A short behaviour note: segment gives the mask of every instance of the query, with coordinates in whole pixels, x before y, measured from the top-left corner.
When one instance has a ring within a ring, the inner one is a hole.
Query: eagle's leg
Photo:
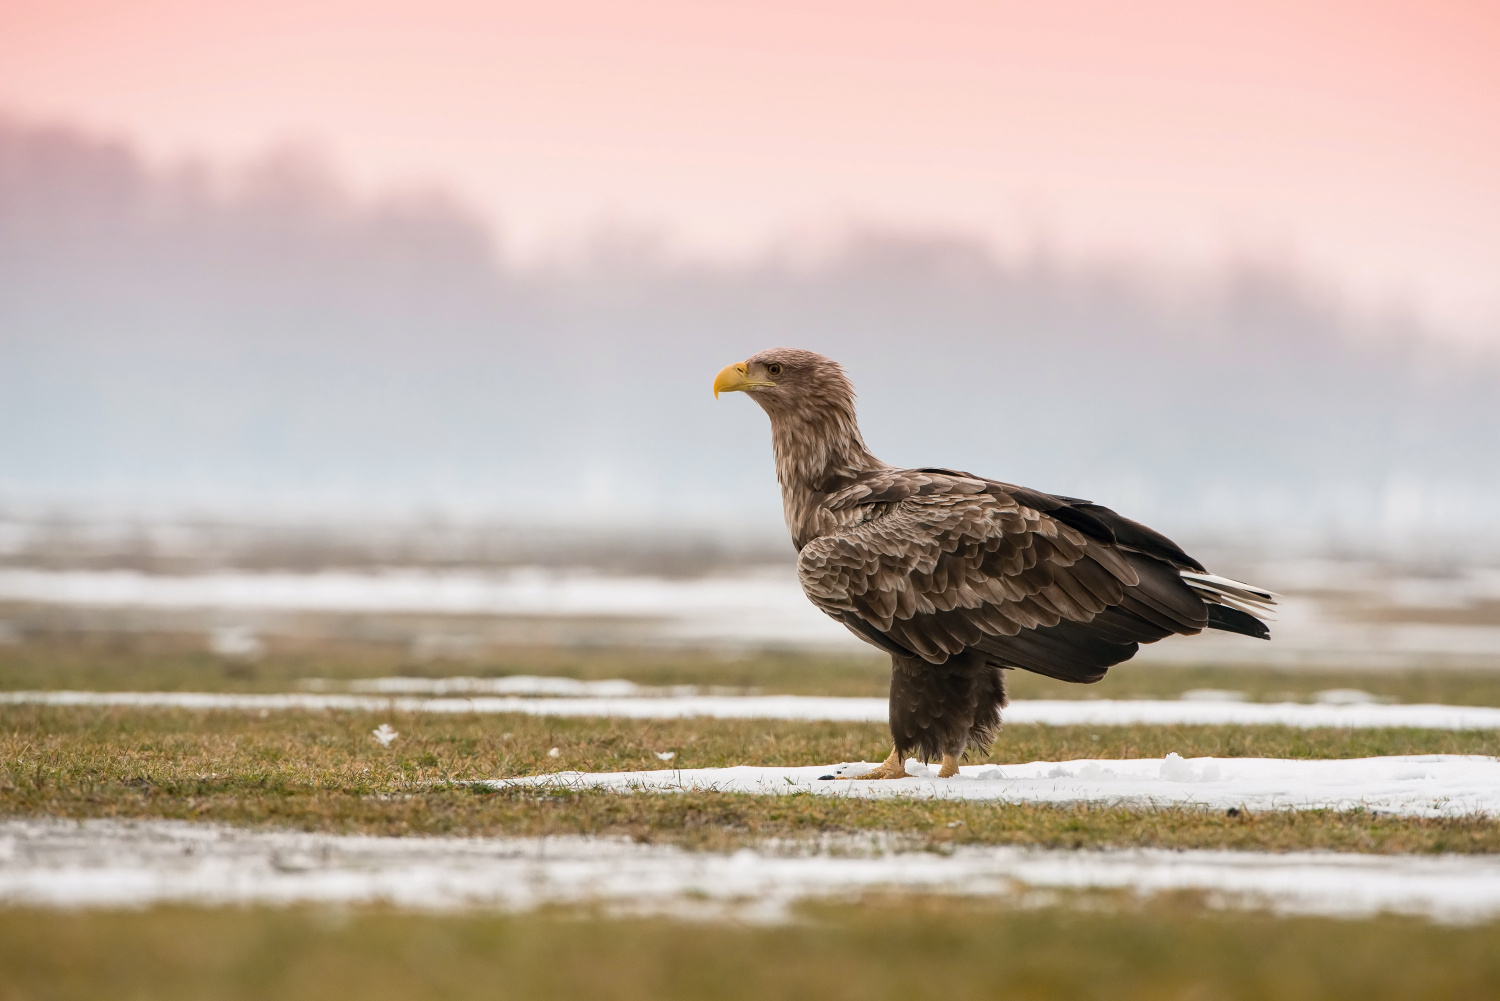
[[[904,757],[898,749],[893,748],[892,752],[882,764],[870,772],[854,776],[847,776],[845,778],[863,780],[897,779],[910,777],[904,767]]]
[[[1004,681],[1000,670],[982,652],[965,651],[951,656],[943,665],[934,665],[915,658],[893,656],[890,702],[890,725],[894,742],[901,753],[913,752],[923,761],[941,760],[938,778],[951,778],[959,773],[959,762],[968,748],[974,748],[980,756],[986,754],[1000,723],[1000,708],[1005,704]]]

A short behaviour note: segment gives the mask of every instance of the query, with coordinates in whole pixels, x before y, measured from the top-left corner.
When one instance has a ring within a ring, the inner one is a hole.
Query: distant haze
[[[289,137],[326,146],[361,192],[430,179],[470,201],[516,255],[547,261],[606,221],[651,228],[684,257],[747,261],[791,232],[806,234],[871,220],[902,230],[959,230],[1011,253],[1043,238],[1064,261],[1110,255],[1181,268],[1215,267],[1246,252],[1288,260],[1371,308],[1402,305],[1459,339],[1500,341],[1500,128],[1500,5],[1450,0],[1206,3],[1189,0],[1072,0],[1068,3],[852,0],[631,0],[424,0],[267,0],[235,4],[180,0],[6,0],[0,7],[0,109],[127,134],[158,164],[191,157],[232,164]]]
[[[843,361],[858,387],[865,434],[875,452],[895,464],[948,466],[1100,501],[1179,533],[1224,533],[1261,540],[1315,535],[1362,546],[1475,532],[1500,538],[1500,362],[1433,340],[1407,324],[1357,319],[1289,271],[1234,269],[1213,280],[1169,288],[1130,267],[1061,266],[1042,253],[999,259],[963,235],[869,232],[812,261],[770,258],[743,265],[670,264],[645,242],[607,241],[574,266],[520,270],[497,256],[485,225],[442,195],[362,202],[308,163],[270,160],[229,190],[208,174],[150,169],[129,148],[68,131],[0,124],[0,488],[7,503],[380,517],[432,512],[499,519],[773,532],[781,517],[765,417],[742,395],[714,400],[708,387],[717,368],[770,345],[807,346]]]

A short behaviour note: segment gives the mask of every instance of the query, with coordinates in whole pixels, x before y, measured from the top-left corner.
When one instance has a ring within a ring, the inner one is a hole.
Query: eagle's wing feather
[[[1207,623],[1206,605],[1179,577],[1172,554],[1181,552],[1169,540],[1137,546],[1115,538],[1120,530],[1102,515],[1085,511],[1086,518],[1059,517],[1045,507],[1074,510],[1085,502],[1072,502],[947,470],[882,469],[826,491],[817,499],[842,527],[807,544],[799,556],[799,577],[806,594],[817,606],[861,636],[895,654],[939,664],[967,649],[979,649],[1000,663],[1071,681],[1097,681],[1109,667],[1133,656],[1138,645],[1175,633],[1198,633]]]

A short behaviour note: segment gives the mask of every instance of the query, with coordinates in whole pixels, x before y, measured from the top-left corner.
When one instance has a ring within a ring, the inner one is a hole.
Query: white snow
[[[0,600],[101,608],[202,609],[246,612],[397,613],[460,615],[604,617],[659,620],[659,638],[667,642],[720,645],[771,644],[867,651],[868,647],[807,602],[790,566],[687,579],[678,579],[525,568],[497,572],[394,569],[372,572],[264,573],[229,571],[189,576],[151,575],[133,571],[54,571],[16,568],[0,570]]]
[[[819,720],[849,722],[885,722],[889,713],[886,699],[819,696],[746,696],[700,695],[672,697],[612,697],[534,698],[495,696],[428,698],[325,693],[254,694],[170,692],[0,691],[0,704],[29,704],[177,708],[197,710],[344,710],[378,712],[513,713],[541,716],[618,717],[642,719],[701,718]],[[1018,700],[1005,709],[1004,720],[1010,724],[1083,725],[1280,725],[1298,727],[1373,728],[1396,727],[1453,730],[1500,730],[1500,708],[1420,704],[1258,703],[1198,700],[1100,700]]]
[[[382,694],[411,694],[434,695],[469,694],[611,698],[666,694],[697,694],[694,686],[674,686],[664,691],[621,679],[589,681],[565,677],[514,675],[494,678],[464,677],[426,678],[414,677],[386,677],[357,680],[347,685],[352,691]],[[307,679],[301,686],[310,690],[320,690],[340,684],[322,679]]]
[[[681,580],[638,576],[607,576],[585,571],[569,572],[530,568],[492,572],[393,569],[369,572],[329,571],[310,573],[229,571],[188,576],[153,575],[134,571],[55,571],[14,568],[0,571],[0,599],[54,604],[117,607],[471,614],[634,615],[669,614],[684,607],[706,609],[792,606],[791,596],[806,604],[789,571]]]
[[[875,889],[1010,897],[1027,904],[1047,890],[1101,888],[1133,890],[1141,895],[1180,890],[1204,890],[1213,904],[1352,917],[1388,911],[1462,922],[1500,917],[1500,858],[1489,856],[1424,857],[1206,851],[1055,851],[998,847],[959,847],[948,853],[891,851],[892,844],[869,839],[817,845],[783,843],[726,854],[689,852],[666,846],[574,837],[535,839],[385,838],[257,831],[179,822],[48,821],[0,820],[0,903],[65,907],[137,907],[166,902],[205,904],[385,903],[412,909],[492,908],[521,911],[551,904],[599,904],[616,911],[784,920],[790,903],[809,898],[849,898]]]
[[[265,652],[265,643],[247,628],[240,626],[226,626],[214,629],[209,636],[209,648],[211,652],[224,657],[252,660],[260,658]]]
[[[1083,759],[1059,762],[965,766],[951,779],[938,779],[934,768],[912,759],[906,767],[913,777],[900,780],[843,780],[876,767],[868,762],[799,767],[736,767],[605,773],[563,772],[491,781],[492,787],[523,786],[606,789],[625,793],[699,790],[774,795],[802,793],[852,797],[894,797],[1060,803],[1087,802],[1252,810],[1364,809],[1413,816],[1500,816],[1500,759],[1485,756],[1415,755],[1335,760],[1244,758],[1183,758],[1173,752],[1164,759]]]
[[[1219,701],[1117,700],[1033,700],[1015,702],[1002,714],[1008,723],[1042,723],[1052,725],[1280,725],[1306,728],[1317,727],[1376,728],[1399,727],[1464,730],[1500,728],[1500,708],[1416,704],[1258,703]]]

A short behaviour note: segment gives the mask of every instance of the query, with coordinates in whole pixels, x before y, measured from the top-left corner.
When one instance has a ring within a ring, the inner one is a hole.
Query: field
[[[2,708],[0,811],[6,815],[194,819],[344,833],[503,835],[608,834],[727,850],[763,838],[881,830],[909,835],[915,846],[956,841],[1070,847],[1218,847],[1282,851],[1303,848],[1390,852],[1500,851],[1500,822],[1482,816],[1426,819],[1359,812],[1271,812],[1237,816],[1192,809],[949,803],[902,799],[871,802],[809,796],[773,797],[706,792],[629,796],[587,791],[470,788],[467,781],[562,770],[613,771],[660,767],[658,753],[673,752],[682,767],[803,764],[858,759],[882,752],[886,736],[880,726],[777,721],[569,719],[522,716],[378,716],[356,713],[229,713],[10,706]],[[1356,757],[1389,754],[1500,754],[1500,734],[1485,731],[1305,730],[1277,727],[1068,727],[1012,726],[995,750],[1007,760],[1183,756]],[[388,749],[369,736],[383,722],[404,735]]]
[[[720,999],[841,999],[980,998],[1234,1001],[1324,999],[1475,999],[1500,993],[1500,926],[1450,927],[1395,917],[1356,922],[1210,911],[1192,898],[1159,898],[1144,904],[1127,897],[1088,894],[1049,906],[1010,907],[948,898],[884,898],[803,908],[792,925],[761,927],[560,913],[512,917],[484,915],[424,916],[379,910],[354,911],[160,908],[145,913],[0,911],[0,997],[63,1001],[101,997],[173,999],[318,999],[475,998]]]
[[[688,685],[782,694],[885,697],[890,663],[877,656],[842,656],[790,651],[730,653],[689,650],[532,646],[486,649],[462,658],[421,656],[403,644],[319,639],[271,639],[264,657],[250,659],[219,656],[206,649],[201,633],[44,632],[11,646],[0,645],[0,690],[33,690],[285,692],[380,677],[438,678],[460,676],[487,678],[524,674],[597,680],[624,679],[650,686]],[[1195,690],[1233,691],[1252,701],[1307,701],[1322,691],[1355,688],[1392,702],[1500,706],[1500,670],[1414,666],[1404,670],[1278,669],[1260,666],[1170,665],[1131,663],[1114,670],[1098,685],[1071,685],[1020,671],[1009,672],[1011,698],[1173,698]]]
[[[21,904],[0,908],[0,997],[335,997],[901,997],[920,996],[1045,998],[1478,997],[1500,992],[1500,923],[1444,925],[1413,917],[1313,918],[1224,909],[1199,893],[1052,892],[999,899],[881,893],[796,905],[791,923],[765,926],[567,907],[516,915],[470,912],[425,915],[382,907],[152,907],[144,912],[35,910]],[[947,852],[957,846],[1008,845],[1063,849],[1149,848],[1482,857],[1500,853],[1500,821],[1488,816],[1409,817],[1363,810],[1233,811],[1088,803],[1057,805],[697,792],[622,795],[604,791],[478,787],[472,781],[567,770],[624,771],[658,768],[668,752],[676,768],[806,764],[882,757],[888,740],[882,725],[786,720],[664,720],[334,711],[245,712],[10,705],[0,707],[0,818],[165,819],[337,834],[516,837],[605,836],[708,852],[871,835],[903,851]],[[791,694],[883,695],[879,661],[789,653],[721,657],[682,651],[514,649],[455,664],[372,643],[277,644],[255,661],[211,655],[189,636],[48,635],[0,649],[0,690],[56,689],[268,692],[343,688],[356,679],[534,674]],[[1181,756],[1343,758],[1419,754],[1500,755],[1500,731],[1219,726],[1009,726],[995,747],[992,761]],[[1327,672],[1144,666],[1119,671],[1093,689],[1066,688],[1029,675],[1014,678],[1015,697],[1173,697],[1200,689],[1228,690],[1254,701],[1309,701],[1328,689],[1358,689],[1384,701],[1500,705],[1500,676],[1481,671]],[[401,735],[385,747],[370,736],[384,723]]]

